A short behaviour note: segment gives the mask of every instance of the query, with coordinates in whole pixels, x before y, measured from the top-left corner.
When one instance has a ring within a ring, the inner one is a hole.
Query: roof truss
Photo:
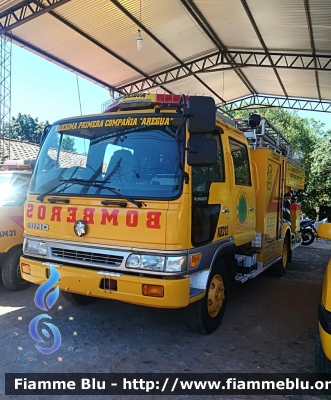
[[[316,56],[316,52],[315,48],[313,32],[311,20],[310,10],[309,7],[308,0],[304,0],[304,5],[307,23],[308,30],[310,42],[313,57],[314,56]],[[316,86],[318,94],[319,100],[321,100],[321,94],[319,80],[317,69],[315,69],[315,76]],[[316,68],[316,59],[314,59],[314,65]]]
[[[248,67],[277,68],[290,69],[331,71],[331,56],[321,55],[293,54],[256,52],[252,51],[223,51],[223,50],[200,58],[196,60],[185,63],[185,68],[181,65],[153,75],[145,79],[141,79],[124,86],[118,87],[119,90],[128,93],[132,93],[150,89],[185,78],[193,74],[231,70]],[[214,68],[218,66],[223,66],[220,68]]]
[[[322,73],[319,77],[318,71],[331,71],[331,55],[327,53],[320,54],[316,52],[311,12],[311,0],[303,0],[311,51],[299,54],[287,52],[287,53],[273,52],[268,49],[246,0],[240,0],[246,14],[263,50],[259,51],[250,50],[240,51],[231,51],[226,47],[197,6],[193,0],[179,0],[183,6],[218,50],[209,55],[185,62],[180,58],[145,26],[127,10],[119,0],[108,0],[132,21],[143,30],[177,62],[177,66],[151,75],[146,73],[127,60],[123,58],[62,16],[53,11],[71,0],[23,0],[0,14],[0,35],[9,37],[13,42],[25,47],[42,56],[102,86],[120,94],[133,93],[154,89],[159,87],[166,92],[172,93],[165,85],[192,76],[197,81],[204,86],[230,110],[252,108],[258,105],[268,107],[279,107],[324,112],[331,112],[331,103],[327,101],[322,101],[319,78],[322,79]],[[98,47],[140,74],[143,78],[122,85],[112,86],[79,68],[39,48],[10,32],[17,27],[40,16],[47,13],[61,22]],[[279,69],[290,69],[314,71],[317,92],[319,100],[303,100],[289,97],[279,75]],[[204,73],[212,73],[233,70],[252,95],[238,100],[226,102],[202,79]],[[249,67],[267,68],[272,69],[285,97],[266,96],[260,95],[242,71]]]
[[[202,30],[213,44],[221,51],[227,51],[226,47],[212,28],[200,11],[193,2],[192,0],[180,0],[182,4],[197,23]],[[240,69],[235,70],[237,75],[252,94],[257,92],[244,74]],[[225,56],[230,63],[231,59],[226,56]]]
[[[70,1],[71,0],[44,0],[42,1],[38,0],[26,0],[0,14],[0,34],[5,33],[29,21],[62,5]]]
[[[0,14],[0,34],[4,34],[10,38],[15,43],[19,44],[48,59],[63,67],[68,69],[110,90],[121,93],[121,90],[118,90],[114,87],[96,78],[76,67],[51,54],[40,49],[23,40],[16,36],[9,33],[10,30],[43,14],[48,13],[59,21],[75,31],[79,34],[116,58],[146,78],[150,77],[142,71],[107,48],[99,43],[94,39],[61,17],[53,11],[56,8],[70,1],[71,0],[27,0],[20,3],[15,7],[8,10]],[[172,92],[163,87],[162,88],[163,90],[171,94]]]
[[[186,69],[185,63],[171,51],[168,47],[163,44],[161,40],[160,40],[136,18],[117,0],[110,0],[114,5],[141,29],[149,36],[160,46],[169,54],[180,64],[182,68]],[[215,96],[220,100],[224,101],[220,96],[199,77],[192,70],[190,75],[192,75],[201,84]],[[159,84],[155,86],[160,86]],[[154,78],[149,78],[152,79]]]
[[[282,81],[281,80],[277,70],[273,64],[273,60],[272,59],[265,43],[259,30],[251,12],[247,4],[246,0],[241,0],[241,2],[246,13],[255,32],[263,48],[272,67],[276,77],[281,87],[283,92],[286,97],[288,96]]]
[[[331,113],[331,102],[315,100],[305,100],[294,98],[289,98],[270,96],[255,94],[257,95],[248,96],[244,98],[237,100],[227,102],[225,106],[222,104],[217,107],[222,111],[225,109],[227,113],[232,113],[237,110],[252,109],[257,106],[261,106],[267,108],[273,107],[277,107],[288,108],[297,110],[314,111],[329,113]]]

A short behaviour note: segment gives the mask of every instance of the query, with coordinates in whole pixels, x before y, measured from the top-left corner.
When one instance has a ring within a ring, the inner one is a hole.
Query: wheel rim
[[[286,241],[283,246],[283,254],[282,256],[283,268],[286,268],[288,255],[288,247]]]
[[[20,284],[24,284],[27,282],[22,278],[20,270],[20,263],[18,263],[16,271],[17,273],[17,279]]]
[[[210,284],[208,292],[208,312],[211,317],[216,317],[219,313],[223,305],[223,304],[225,297],[225,289],[223,279],[221,275],[217,274],[213,277],[213,278]]]
[[[312,237],[312,233],[310,232],[306,233],[305,232],[303,239],[304,242],[308,242],[311,241]]]

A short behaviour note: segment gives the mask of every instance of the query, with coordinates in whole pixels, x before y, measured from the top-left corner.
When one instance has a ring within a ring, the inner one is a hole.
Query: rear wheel
[[[30,283],[24,280],[21,275],[20,268],[20,258],[22,254],[22,248],[18,247],[10,250],[6,256],[3,263],[1,272],[3,284],[6,289],[12,291],[20,291],[25,289],[29,287]]]
[[[186,309],[187,324],[192,329],[200,333],[209,334],[215,331],[220,325],[224,315],[227,301],[228,291],[228,275],[226,266],[223,261],[219,261],[218,265],[215,265],[212,269],[208,280],[206,293],[204,298],[189,305]]]
[[[272,268],[272,273],[273,271],[274,276],[280,277],[284,276],[286,272],[289,259],[290,248],[289,245],[289,237],[287,234],[284,239],[283,245],[282,252],[281,260],[276,263]]]
[[[62,296],[69,302],[76,305],[87,305],[95,301],[96,299],[97,298],[81,295],[77,294],[68,292],[62,291]]]
[[[319,374],[320,373],[325,373],[330,374],[331,372],[331,362],[326,356],[323,349],[319,333],[319,331],[318,331],[315,338],[315,366]]]
[[[302,230],[301,235],[302,233],[302,245],[309,245],[313,243],[315,239],[315,238],[314,234],[312,230]]]

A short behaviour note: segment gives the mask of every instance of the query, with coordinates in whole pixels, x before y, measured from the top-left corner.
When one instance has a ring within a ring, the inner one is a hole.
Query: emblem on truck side
[[[80,237],[84,236],[87,232],[87,225],[84,221],[80,220],[79,220],[75,222],[74,227],[74,231],[76,235]]]
[[[244,230],[245,227],[247,222],[248,210],[248,202],[247,195],[244,189],[242,188],[241,188],[238,194],[237,207],[236,205],[237,213],[237,220],[238,226],[240,230]]]

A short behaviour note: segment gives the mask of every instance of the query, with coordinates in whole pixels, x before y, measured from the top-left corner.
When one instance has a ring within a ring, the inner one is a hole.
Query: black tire
[[[212,269],[208,280],[206,294],[204,298],[193,303],[186,307],[186,317],[188,326],[195,331],[205,334],[211,334],[220,326],[225,312],[228,294],[229,280],[226,265],[221,259]],[[222,303],[219,309],[217,311],[220,301]],[[220,296],[216,300],[215,296]],[[215,287],[211,287],[213,283]]]
[[[19,291],[27,289],[30,285],[30,283],[26,281],[21,277],[20,266],[20,258],[22,254],[22,247],[17,247],[10,250],[7,254],[2,265],[1,273],[2,279],[3,284],[6,289],[12,291]]]
[[[279,261],[271,267],[273,275],[277,277],[283,277],[286,273],[289,260],[290,249],[289,242],[289,237],[287,234],[284,239],[283,244],[282,257],[280,261]]]
[[[82,295],[68,292],[62,291],[61,292],[63,297],[69,302],[76,305],[87,305],[94,302],[96,299],[97,298]]]
[[[301,231],[303,242],[302,240],[302,245],[308,246],[314,242],[315,238],[314,232],[311,230],[303,230]]]
[[[318,331],[315,338],[315,366],[318,373],[324,373],[331,374],[331,362],[326,356],[323,349],[319,333],[319,331]]]

